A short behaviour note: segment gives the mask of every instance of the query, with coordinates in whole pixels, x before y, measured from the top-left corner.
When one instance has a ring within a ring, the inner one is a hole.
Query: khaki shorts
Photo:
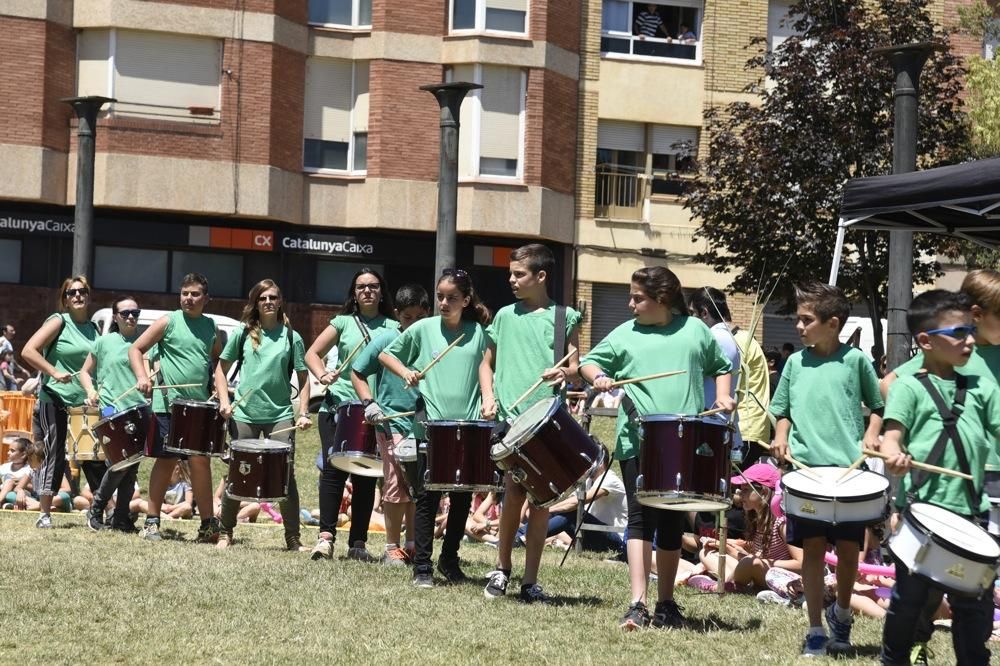
[[[382,501],[391,504],[403,504],[412,501],[408,489],[408,485],[403,474],[402,469],[396,458],[395,447],[405,438],[402,434],[392,433],[391,438],[380,429],[376,429],[376,437],[382,460],[383,472]]]

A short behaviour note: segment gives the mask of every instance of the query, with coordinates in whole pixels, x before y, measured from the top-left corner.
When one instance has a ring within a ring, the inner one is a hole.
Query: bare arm
[[[480,389],[482,398],[481,413],[484,419],[489,420],[495,418],[497,411],[494,389],[494,377],[495,357],[496,349],[494,344],[488,344],[478,370]]]
[[[730,372],[726,374],[715,377],[716,395],[715,406],[723,409],[726,411],[731,412],[736,408],[736,404],[731,395],[732,381],[733,376]]]
[[[299,388],[299,416],[297,425],[301,428],[305,429],[311,426],[311,420],[309,416],[309,406],[311,398],[311,390],[308,371],[296,371]]]
[[[391,372],[402,378],[408,387],[416,386],[421,378],[419,373],[407,367],[395,357],[385,352],[379,353],[379,360],[382,365]]]
[[[594,390],[600,392],[611,390],[611,385],[613,381],[601,368],[590,362],[579,367],[578,373],[586,382],[593,386]]]
[[[887,399],[888,392],[891,385],[898,377],[895,371],[891,371],[883,377],[879,382],[879,388],[883,401]]]
[[[92,374],[94,371],[96,363],[93,353],[89,353],[81,369],[79,377],[80,383],[84,389],[87,396],[85,403],[90,406],[97,406],[99,399],[98,394],[94,387],[92,379]]]
[[[360,400],[372,400],[375,398],[372,394],[366,378],[357,371],[352,369],[351,372],[350,377],[352,385]]]
[[[780,417],[777,421],[775,435],[771,448],[772,453],[778,460],[784,462],[785,456],[789,453],[788,442],[788,436],[790,432],[791,422],[788,417]]]
[[[220,413],[226,420],[230,417],[232,413],[231,403],[229,399],[229,388],[227,376],[233,362],[220,359],[215,368],[214,377],[215,391],[219,400],[219,407]]]
[[[150,397],[152,387],[143,356],[156,344],[162,339],[169,321],[168,316],[165,315],[153,323],[133,344],[129,349],[128,355],[131,368],[137,379],[136,386],[146,397]]]
[[[335,371],[327,371],[323,360],[330,351],[339,341],[339,331],[330,324],[320,334],[306,352],[305,357],[305,362],[310,372],[324,385],[329,385],[337,381],[339,374]]]
[[[41,350],[52,344],[56,339],[63,324],[60,318],[54,317],[45,322],[31,337],[24,346],[21,353],[23,359],[33,367],[57,381],[64,382],[69,381],[69,374],[60,372],[50,363],[44,357]]]

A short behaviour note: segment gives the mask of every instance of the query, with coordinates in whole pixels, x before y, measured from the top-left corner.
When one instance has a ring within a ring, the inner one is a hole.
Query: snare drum
[[[225,451],[226,420],[220,415],[218,403],[185,399],[177,399],[171,404],[170,427],[167,441],[164,445],[164,450],[173,453],[222,457]]]
[[[267,439],[233,440],[230,444],[230,459],[226,490],[228,496],[239,501],[262,502],[278,502],[287,498],[290,475],[291,445],[286,443]]]
[[[490,456],[491,436],[495,423],[491,421],[475,420],[447,420],[426,422],[427,448],[427,469],[424,476],[426,489],[436,491],[467,492],[490,492],[500,490],[500,475]]]
[[[343,471],[367,477],[383,477],[383,472],[381,458],[374,427],[366,422],[363,403],[359,401],[344,401],[337,407],[335,441],[328,454],[328,461],[330,465]]]
[[[100,460],[105,460],[105,454],[98,445],[98,441],[92,430],[99,419],[99,409],[84,406],[82,407],[72,407],[68,409],[69,418],[67,430],[66,453],[67,460],[85,461]]]
[[[845,467],[814,467],[808,470],[797,470],[784,475],[781,481],[783,491],[782,506],[785,513],[801,521],[834,525],[843,524],[868,525],[881,522],[889,515],[889,479],[881,474],[860,469],[850,472],[846,478],[838,482],[845,472]]]
[[[139,463],[154,434],[152,412],[147,404],[139,404],[117,413],[96,423],[94,427],[94,431],[101,443],[102,448],[110,465],[111,471],[118,471]]]
[[[973,523],[946,509],[926,503],[914,503],[906,508],[889,543],[889,548],[895,558],[907,567],[913,575],[952,594],[978,597],[984,592],[992,589],[997,567],[1000,563],[1000,545],[985,531]]]
[[[499,469],[511,472],[513,480],[524,487],[533,505],[544,508],[563,500],[573,493],[577,484],[592,474],[605,458],[605,451],[564,408],[561,399],[553,397],[538,401],[513,420],[503,440],[491,446],[491,457]]]
[[[636,494],[638,503],[654,508],[683,511],[721,511],[730,507],[731,499],[729,491],[731,444],[733,429],[732,425],[695,416],[673,415],[649,415],[641,417],[642,441],[639,458],[639,475],[636,482]]]
[[[418,444],[414,438],[408,438],[400,441],[395,448],[395,456],[401,467],[406,480],[411,498],[415,498],[424,491],[424,472],[426,468],[427,449],[425,441]]]

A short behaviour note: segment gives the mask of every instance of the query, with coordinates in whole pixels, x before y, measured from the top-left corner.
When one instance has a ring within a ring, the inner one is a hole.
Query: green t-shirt
[[[982,489],[986,458],[1000,433],[1000,390],[995,382],[974,375],[968,377],[967,391],[963,412],[956,423],[971,469],[979,496],[971,502],[964,479],[938,474],[929,474],[926,482],[916,493],[917,500],[934,504],[966,516],[978,514],[989,509],[989,501]],[[913,374],[900,378],[891,385],[884,419],[895,421],[906,428],[905,439],[908,452],[915,460],[926,461],[943,428],[942,420],[930,394]],[[929,374],[932,383],[947,403],[952,405],[956,390],[956,382]],[[953,442],[949,441],[940,460],[933,463],[953,470],[960,470]],[[907,473],[897,494],[897,505],[903,507],[907,502],[907,494],[913,485],[911,475]]]
[[[236,421],[253,424],[272,424],[293,418],[290,378],[287,374],[289,358],[292,354],[294,372],[307,370],[304,359],[305,351],[303,340],[297,332],[293,331],[291,349],[288,343],[288,331],[284,324],[280,324],[269,330],[261,329],[259,346],[254,350],[252,339],[248,334],[244,343],[239,385],[234,399],[240,399],[252,387],[254,391],[237,405],[232,416]],[[239,342],[247,325],[243,324],[229,337],[220,357],[222,361],[236,362],[239,358]]]
[[[414,323],[386,348],[385,352],[395,357],[404,365],[415,370],[422,370],[462,333],[466,337],[426,374],[417,387],[424,401],[428,420],[476,420],[481,418],[480,408],[481,400],[478,376],[478,369],[486,348],[487,338],[484,328],[477,322],[462,320],[457,331],[447,330],[440,316],[434,316]],[[416,423],[413,435],[423,438],[423,429]]]
[[[529,313],[520,301],[500,309],[486,331],[489,338],[496,349],[494,387],[498,410],[498,417],[502,419],[520,414],[537,401],[552,395],[552,389],[543,384],[530,396],[517,405],[511,414],[505,406],[512,404],[541,377],[542,372],[553,366],[555,360],[553,352],[556,303],[551,303],[544,308]],[[581,315],[576,310],[566,307],[566,340],[580,323]]]
[[[189,317],[181,310],[176,310],[165,316],[168,320],[166,328],[158,344],[156,357],[160,363],[161,385],[173,385],[195,383],[194,387],[153,391],[153,411],[162,414],[169,413],[171,403],[177,399],[186,399],[204,401],[208,399],[212,352],[216,337],[216,327],[214,321],[203,314],[197,317]]]
[[[121,332],[115,331],[99,337],[92,352],[96,363],[96,380],[101,406],[113,405],[118,412],[146,402],[144,396],[137,390],[123,394],[137,383],[129,360],[128,352],[137,337],[125,338]]]
[[[338,331],[338,366],[346,361],[356,346],[364,340],[364,334],[359,326],[358,321],[365,327],[370,337],[374,338],[378,333],[388,329],[398,329],[399,323],[380,314],[369,320],[359,316],[340,314],[331,319],[330,325]],[[321,412],[334,412],[341,402],[359,399],[350,380],[350,368],[346,368],[336,382],[330,385],[320,409]],[[374,379],[369,379],[370,390],[375,393]],[[364,352],[363,347],[357,354]]]
[[[400,335],[399,329],[389,329],[378,334],[366,348],[356,356],[351,369],[367,380],[375,379],[376,390],[373,394],[376,401],[386,414],[413,411],[419,394],[416,388],[407,388],[402,379],[382,366],[379,360],[379,354],[392,344]],[[411,433],[414,427],[412,417],[404,417],[387,421],[391,432],[405,436]]]
[[[59,371],[70,373],[78,372],[91,352],[98,336],[96,327],[90,320],[78,325],[68,313],[56,313],[48,317],[46,321],[58,316],[64,322],[56,340],[46,349],[45,358]],[[83,404],[86,399],[86,394],[77,377],[73,377],[68,383],[57,382],[44,373],[40,385],[47,390],[40,390],[40,401],[53,402],[48,392],[55,394],[66,407],[75,407]]]
[[[978,376],[996,383],[1000,382],[1000,345],[976,345],[966,365],[955,368],[956,372],[969,376]],[[898,377],[912,376],[923,368],[924,357],[922,350],[905,363],[897,367],[894,371]],[[1000,440],[996,440],[987,457],[985,469],[992,472],[1000,471]]]
[[[731,364],[708,327],[695,317],[675,316],[667,326],[641,325],[634,321],[625,322],[613,330],[581,360],[581,365],[596,365],[613,380],[621,380],[676,370],[685,370],[685,374],[625,385],[623,389],[633,402],[639,415],[666,414],[697,414],[704,409],[704,379],[731,373]],[[618,415],[616,430],[616,456],[620,461],[638,456],[641,440],[638,425],[631,421],[622,408]]]
[[[783,368],[777,390],[770,404],[770,412],[777,418],[789,418],[792,423],[788,439],[791,455],[808,466],[849,466],[861,453],[861,442],[864,432],[864,418],[861,408],[862,402],[872,410],[882,409],[884,405],[879,389],[877,376],[871,363],[860,350],[842,343],[830,356],[818,356],[807,348],[791,355]]]

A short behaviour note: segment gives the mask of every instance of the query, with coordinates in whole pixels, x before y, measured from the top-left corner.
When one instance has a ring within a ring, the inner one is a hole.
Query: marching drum
[[[287,498],[290,475],[291,445],[286,443],[267,439],[233,440],[230,444],[230,458],[226,489],[227,494],[233,499],[254,502],[278,502]]]
[[[729,508],[731,504],[729,489],[731,444],[733,429],[731,425],[695,416],[673,415],[648,415],[641,417],[642,441],[639,458],[639,475],[636,482],[637,502],[649,507],[682,511],[720,511]]]
[[[895,533],[889,541],[889,548],[895,558],[907,567],[913,575],[952,594],[979,597],[982,593],[992,589],[997,567],[1000,563],[1000,545],[985,531],[973,523],[946,509],[926,503],[913,503],[903,512]]]
[[[443,420],[426,422],[427,446],[427,469],[424,476],[426,489],[436,491],[469,492],[487,492],[500,490],[500,475],[490,456],[491,436],[495,423],[491,421],[475,420]]]
[[[152,413],[147,404],[139,404],[110,416],[96,423],[93,428],[112,470],[117,471],[140,462],[146,448],[151,442],[154,432]]]
[[[359,401],[344,401],[337,409],[335,436],[335,441],[328,454],[328,460],[330,465],[343,471],[367,477],[383,477],[381,458],[376,439],[375,427],[366,422],[363,403]]]
[[[68,409],[69,417],[67,431],[66,454],[67,460],[85,461],[100,460],[105,460],[105,453],[98,445],[92,429],[99,419],[99,411],[95,408],[85,407],[72,407]]]
[[[415,498],[424,491],[424,472],[426,468],[427,448],[424,442],[418,445],[415,439],[407,438],[399,442],[395,448],[395,456],[401,467],[406,480],[411,498]]]
[[[514,480],[525,488],[533,505],[544,508],[561,501],[573,493],[577,484],[592,473],[605,460],[605,451],[563,407],[563,400],[553,397],[538,401],[513,420],[503,440],[492,445],[490,454],[497,467],[505,471],[510,471]]]
[[[171,410],[169,436],[163,448],[169,452],[190,455],[202,455],[222,458],[225,452],[226,420],[220,415],[218,403],[185,399],[177,399],[171,405]]]
[[[881,474],[864,470],[854,470],[841,480],[846,468],[839,467],[815,467],[808,470],[797,470],[784,475],[780,481],[783,489],[782,506],[785,513],[803,521],[836,525],[845,524],[867,525],[881,522],[889,515],[889,479]]]

